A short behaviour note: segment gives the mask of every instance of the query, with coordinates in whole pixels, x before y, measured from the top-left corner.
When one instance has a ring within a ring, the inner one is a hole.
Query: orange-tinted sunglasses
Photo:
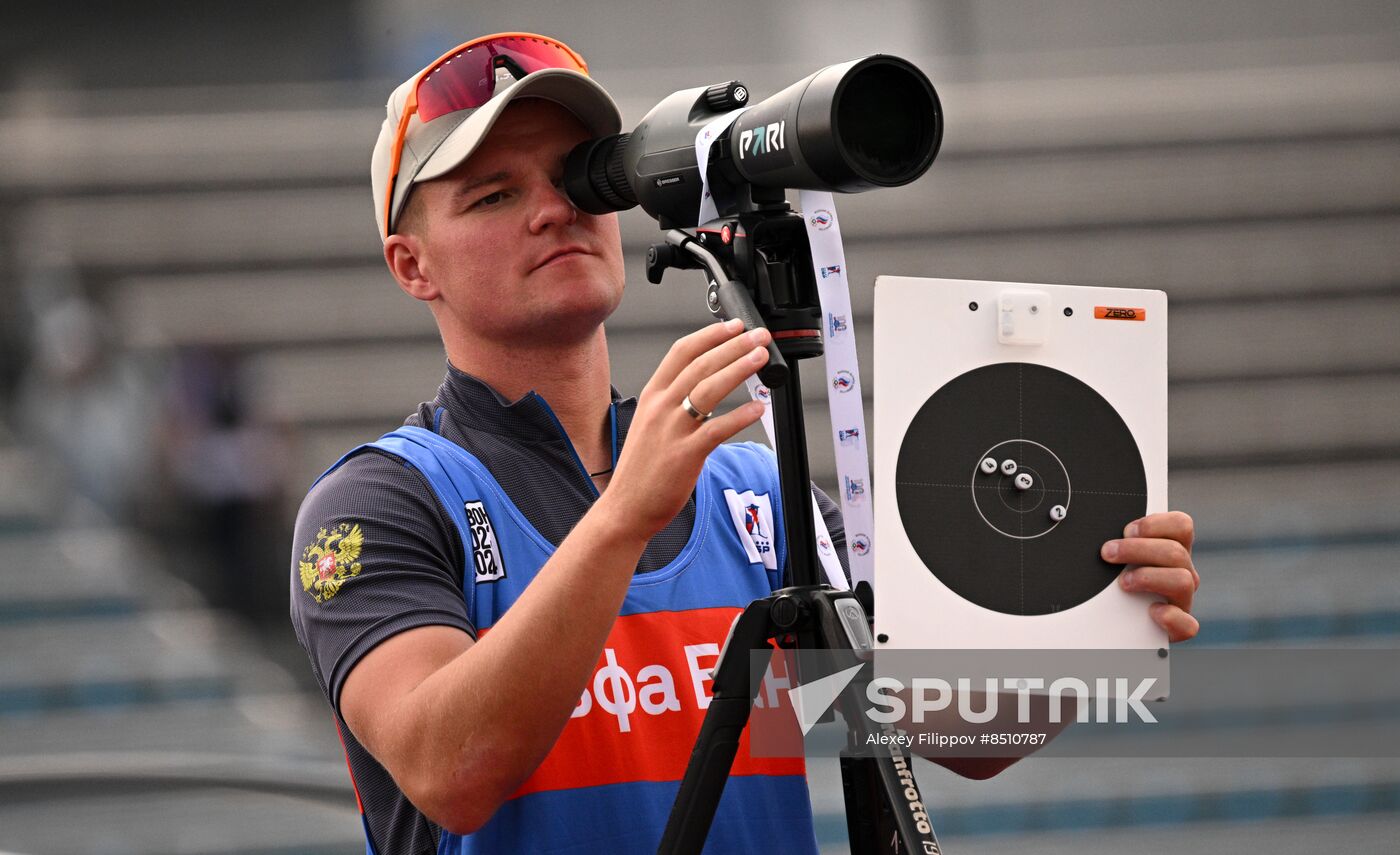
[[[496,92],[496,67],[504,65],[518,78],[542,69],[561,68],[588,74],[587,65],[582,57],[562,42],[536,34],[515,32],[495,34],[468,41],[448,52],[424,69],[414,82],[398,124],[391,155],[384,214],[385,238],[389,234],[395,186],[410,118],[416,113],[424,123],[454,111],[482,107]]]

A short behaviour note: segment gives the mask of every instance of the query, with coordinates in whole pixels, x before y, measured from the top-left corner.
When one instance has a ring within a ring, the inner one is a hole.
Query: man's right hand
[[[624,448],[609,485],[599,502],[649,539],[667,525],[684,506],[696,484],[705,460],[716,447],[761,418],[765,407],[755,400],[702,422],[682,408],[686,397],[700,413],[709,413],[768,360],[766,347],[772,335],[764,328],[745,332],[739,320],[709,325],[676,341],[641,393]]]

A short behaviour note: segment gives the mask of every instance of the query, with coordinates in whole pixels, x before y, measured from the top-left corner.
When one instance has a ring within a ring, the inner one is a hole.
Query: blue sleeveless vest
[[[765,445],[723,444],[708,458],[697,484],[695,523],[689,540],[669,566],[635,576],[594,674],[559,739],[540,767],[476,834],[464,836],[443,831],[438,853],[655,853],[708,702],[710,673],[732,620],[747,604],[781,586],[785,554],[780,493],[774,455]],[[463,585],[468,615],[480,634],[488,633],[555,551],[527,521],[481,462],[453,442],[425,429],[404,426],[370,445],[402,458],[424,475],[460,532],[467,557]],[[746,730],[705,848],[705,853],[817,852],[802,759],[750,757]]]

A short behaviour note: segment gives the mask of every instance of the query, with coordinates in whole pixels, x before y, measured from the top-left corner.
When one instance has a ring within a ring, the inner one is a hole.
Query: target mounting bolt
[[[1016,475],[1014,480],[1014,484],[1017,489],[1023,491],[1030,489],[1034,484],[1032,476],[1028,473],[1023,472]]]
[[[1062,505],[1057,504],[1051,508],[1049,514],[1051,519],[1056,522],[1063,521],[1067,515],[1067,509]]]
[[[986,474],[992,474],[996,472],[998,468],[998,464],[995,459],[988,457],[981,462],[980,467],[981,471]]]
[[[1012,475],[1017,472],[1018,466],[1016,462],[1010,458],[1002,462],[1000,468],[1002,473],[1006,475]]]

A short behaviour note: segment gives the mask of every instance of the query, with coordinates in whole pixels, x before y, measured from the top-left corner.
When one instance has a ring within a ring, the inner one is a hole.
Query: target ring
[[[1039,510],[1049,496],[1051,505],[1058,504],[1068,509],[1072,492],[1068,473],[1057,455],[1043,444],[1027,439],[1014,439],[999,443],[986,450],[974,464],[970,488],[973,504],[984,523],[1003,536],[1018,539],[1031,539],[1044,536],[1059,523],[1046,515],[1039,519],[1025,519],[1026,515]],[[988,458],[1016,460],[1016,473],[1032,474],[1034,486],[1027,490],[1019,490],[1014,485],[1014,477],[997,472],[985,473],[981,468],[981,461]],[[983,510],[981,496],[993,491],[997,494],[1003,510],[993,507]],[[1009,522],[1004,514],[1008,511],[1014,515]],[[1052,467],[1044,463],[1045,458],[1052,462]],[[1048,473],[1044,476],[1040,475],[1042,468]]]

